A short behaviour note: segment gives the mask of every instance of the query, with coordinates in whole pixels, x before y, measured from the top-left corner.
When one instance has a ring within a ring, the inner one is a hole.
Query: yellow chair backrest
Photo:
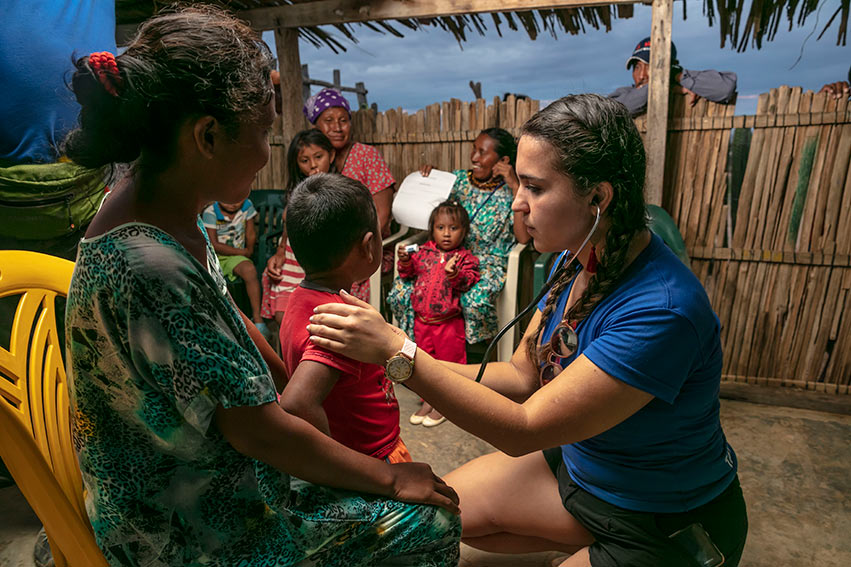
[[[57,567],[70,566],[107,566],[106,561],[97,546],[85,511],[80,471],[71,439],[68,388],[56,323],[56,297],[67,296],[74,264],[66,260],[38,253],[18,251],[0,251],[0,297],[20,296],[14,316],[8,350],[0,346],[0,453],[20,490],[44,525]]]

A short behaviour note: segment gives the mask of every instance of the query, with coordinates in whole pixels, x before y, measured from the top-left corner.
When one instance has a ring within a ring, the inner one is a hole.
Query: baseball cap
[[[626,63],[626,68],[631,69],[632,65],[638,61],[642,61],[649,64],[650,60],[650,36],[641,40],[636,46],[631,56]],[[672,63],[677,61],[676,50],[674,43],[671,41],[671,59]]]

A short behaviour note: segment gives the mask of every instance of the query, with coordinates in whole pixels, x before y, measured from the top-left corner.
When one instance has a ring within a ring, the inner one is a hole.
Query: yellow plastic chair
[[[80,471],[71,439],[68,388],[56,323],[55,298],[67,295],[74,264],[66,260],[38,253],[18,251],[0,251],[0,297],[20,295],[12,326],[9,349],[0,348],[0,454],[20,490],[44,526],[57,567],[75,567],[106,566],[107,562],[97,546],[85,509]]]

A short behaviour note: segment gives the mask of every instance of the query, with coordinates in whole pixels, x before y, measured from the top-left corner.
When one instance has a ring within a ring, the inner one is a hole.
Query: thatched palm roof
[[[414,31],[429,27],[435,27],[451,32],[461,45],[471,33],[484,35],[492,30],[501,35],[503,29],[524,30],[533,41],[541,32],[556,36],[560,33],[579,34],[589,28],[610,30],[614,19],[633,17],[633,5],[621,3],[614,5],[463,15],[333,24],[329,26],[308,26],[299,28],[299,36],[315,46],[326,45],[334,51],[346,50],[346,45],[333,33],[334,29],[349,41],[357,43],[356,31],[361,27],[402,37],[402,30]],[[765,41],[771,41],[781,26],[804,26],[818,9],[831,2],[827,0],[752,0],[747,7],[744,0],[704,0],[703,10],[710,26],[718,26],[722,48],[728,43],[741,52],[751,45],[760,49]],[[117,21],[119,25],[135,25],[170,3],[161,0],[116,0]],[[261,10],[293,4],[308,3],[315,0],[206,0],[210,3],[223,5],[249,19],[253,10]],[[832,13],[826,14],[819,38],[833,28],[837,29],[837,45],[846,45],[850,0],[839,0],[839,5]],[[687,16],[686,1],[677,2],[677,10],[681,7],[683,19]],[[494,7],[498,9],[501,4],[500,0],[493,0]]]

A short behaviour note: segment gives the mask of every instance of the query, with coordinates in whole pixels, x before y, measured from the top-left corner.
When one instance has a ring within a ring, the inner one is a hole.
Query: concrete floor
[[[846,567],[851,565],[851,469],[851,416],[723,400],[722,421],[725,431],[739,458],[739,472],[749,511],[750,531],[741,566],[746,567]],[[493,450],[489,445],[467,434],[448,422],[431,429],[410,425],[406,419],[416,408],[417,396],[404,388],[398,388],[397,393],[402,409],[403,437],[415,459],[432,463],[437,474],[442,475],[470,459]],[[0,567],[32,567],[32,545],[40,524],[15,487],[0,489]],[[558,553],[529,554],[520,556],[485,553],[463,546],[462,567],[548,567]]]

